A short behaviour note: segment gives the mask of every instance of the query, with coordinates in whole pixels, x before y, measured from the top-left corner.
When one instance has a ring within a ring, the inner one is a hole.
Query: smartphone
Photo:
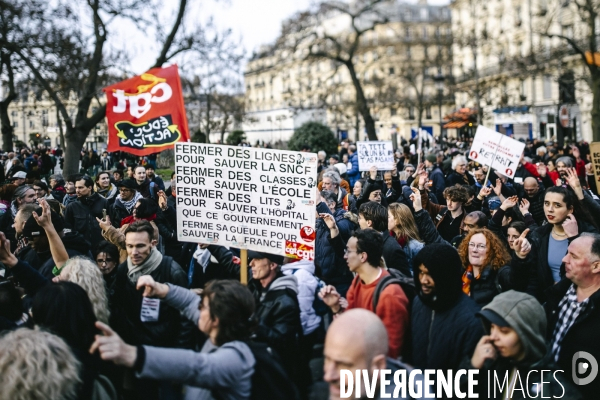
[[[103,218],[101,219],[105,220],[106,218],[106,214],[107,216],[106,211],[106,209],[104,209],[102,210]]]

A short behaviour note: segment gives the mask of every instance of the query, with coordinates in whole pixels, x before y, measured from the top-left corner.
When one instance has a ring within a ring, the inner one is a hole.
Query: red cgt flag
[[[159,152],[163,150],[172,148],[177,141],[189,141],[189,134],[177,64],[164,68],[154,68],[143,74],[104,88],[107,99],[106,115],[108,128],[108,143],[107,152],[124,151],[141,156]]]

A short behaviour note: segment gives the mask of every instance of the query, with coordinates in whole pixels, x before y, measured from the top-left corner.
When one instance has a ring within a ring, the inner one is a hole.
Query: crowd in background
[[[389,169],[360,171],[356,144],[343,140],[336,155],[313,149],[319,158],[314,259],[296,260],[268,253],[249,251],[249,285],[240,285],[240,250],[177,240],[176,174],[157,176],[156,155],[134,160],[124,154],[82,152],[80,173],[67,176],[53,172],[62,157],[62,150],[21,151],[3,156],[5,182],[0,189],[0,328],[6,332],[0,337],[0,399],[321,399],[339,398],[341,369],[441,370],[478,369],[482,378],[475,389],[485,398],[530,398],[516,374],[549,396],[593,399],[600,388],[600,378],[582,386],[573,381],[575,355],[585,351],[600,360],[600,345],[595,336],[600,326],[600,205],[587,143],[566,144],[529,140],[512,179],[466,158],[471,142],[442,141],[419,144],[415,140],[401,144]],[[492,397],[488,393],[487,371],[510,376],[505,387]]]

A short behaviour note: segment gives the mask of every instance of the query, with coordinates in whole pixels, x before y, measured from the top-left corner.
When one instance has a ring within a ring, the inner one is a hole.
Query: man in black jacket
[[[129,225],[125,232],[125,240],[128,257],[126,261],[118,267],[114,285],[114,293],[110,303],[112,307],[111,312],[110,325],[127,343],[135,345],[147,345],[161,347],[168,347],[187,348],[191,347],[192,334],[195,330],[194,325],[183,317],[177,309],[170,307],[166,303],[143,298],[141,291],[136,290],[137,279],[144,275],[150,275],[158,283],[170,283],[183,287],[187,287],[186,276],[181,267],[170,257],[162,255],[156,248],[156,241],[152,240],[154,229],[148,221],[140,220]],[[158,384],[153,381],[135,379],[134,383],[136,398],[145,399],[158,399]]]
[[[119,188],[119,193],[116,197],[114,203],[110,205],[109,210],[110,221],[115,228],[120,228],[123,219],[132,215],[134,206],[138,200],[142,198],[142,197],[136,189],[136,184],[132,179],[127,179],[116,183]]]
[[[94,192],[94,182],[90,176],[84,176],[75,182],[75,188],[77,196],[77,201],[71,203],[66,207],[64,215],[66,227],[79,233],[88,241],[94,245],[103,240],[100,227],[96,218],[103,218],[104,214],[108,209],[108,201],[97,193]]]
[[[368,202],[361,205],[359,211],[359,217],[358,222],[361,229],[365,229],[370,228],[380,232],[383,238],[383,257],[388,268],[392,268],[400,271],[407,276],[411,276],[410,268],[404,251],[393,236],[392,237],[387,229],[388,223],[388,212],[386,208],[380,204],[375,202]]]
[[[465,357],[471,357],[476,345],[484,333],[483,326],[475,315],[480,309],[462,290],[462,264],[456,249],[447,244],[435,243],[424,247],[413,260],[415,285],[418,295],[413,301],[411,318],[413,345],[412,364],[418,369],[457,369]]]
[[[596,399],[600,390],[600,380],[597,376],[600,357],[600,343],[597,339],[597,334],[600,330],[600,235],[595,233],[584,233],[570,243],[567,254],[563,260],[567,277],[549,288],[546,293],[547,299],[545,306],[548,322],[548,338],[551,342],[551,349],[554,359],[567,376],[572,377],[586,399]],[[586,368],[582,362],[586,362],[591,369]]]

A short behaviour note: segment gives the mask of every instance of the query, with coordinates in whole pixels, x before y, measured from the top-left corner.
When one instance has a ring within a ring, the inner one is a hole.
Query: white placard
[[[391,170],[394,163],[394,155],[393,146],[391,141],[356,141],[359,166],[359,171],[368,171],[372,166],[376,166],[379,171],[387,171]]]
[[[317,155],[313,153],[207,144],[189,143],[175,143],[176,196],[178,221],[177,231],[178,241],[214,244],[271,253],[299,259],[314,259],[317,171]]]
[[[469,153],[469,158],[483,165],[486,165],[511,178],[513,178],[519,163],[522,154],[526,144],[502,134],[480,125],[476,132],[471,149]]]

